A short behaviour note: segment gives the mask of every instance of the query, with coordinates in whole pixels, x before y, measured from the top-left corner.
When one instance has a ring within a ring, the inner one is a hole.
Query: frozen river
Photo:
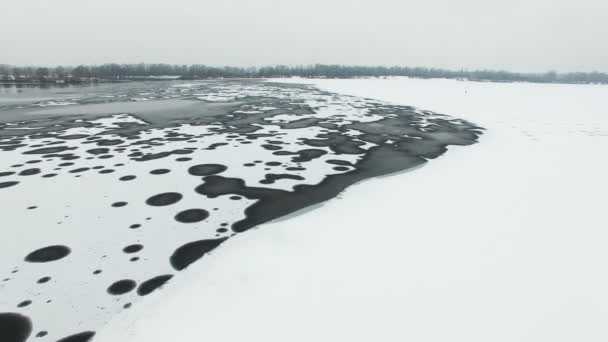
[[[403,105],[325,91],[307,85],[270,83],[252,80],[222,80],[192,83],[168,82],[105,84],[97,86],[56,88],[4,88],[0,94],[0,199],[3,203],[0,269],[0,338],[1,342],[46,341],[88,341],[113,318],[138,306],[153,291],[188,281],[175,276],[231,238],[254,227],[334,198],[350,185],[366,179],[411,169],[443,155],[449,146],[474,144],[484,129],[463,119]],[[369,227],[372,236],[379,227]]]

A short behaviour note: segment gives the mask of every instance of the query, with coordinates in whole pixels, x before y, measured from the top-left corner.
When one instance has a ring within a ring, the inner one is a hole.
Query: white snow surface
[[[524,84],[395,78],[344,80],[272,80],[284,82],[313,83],[322,89],[409,105],[469,120],[487,129],[476,146],[450,147],[450,151],[419,169],[359,183],[324,205],[288,219],[279,220],[235,237],[176,277],[181,279],[150,295],[148,300],[116,317],[94,340],[103,342],[206,341],[290,342],[331,341],[484,341],[608,341],[608,296],[606,200],[608,192],[608,86],[588,85]]]

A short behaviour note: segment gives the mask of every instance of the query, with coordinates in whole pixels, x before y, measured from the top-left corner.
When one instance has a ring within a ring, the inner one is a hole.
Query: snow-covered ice
[[[0,261],[0,338],[2,342],[90,341],[111,320],[131,321],[120,314],[143,305],[153,291],[163,287],[173,291],[189,278],[174,276],[191,271],[188,266],[238,234],[264,223],[313,207],[340,194],[346,187],[362,180],[415,167],[443,155],[448,145],[474,145],[483,129],[461,119],[383,102],[327,92],[307,86],[271,84],[255,80],[211,81],[175,88],[176,82],[94,87],[69,108],[40,109],[33,103],[0,107],[0,194],[4,206],[2,231],[7,238],[0,245],[3,257]],[[124,101],[106,101],[108,92]],[[202,94],[218,98],[217,102],[198,98]],[[155,101],[132,102],[143,95]],[[369,227],[370,236],[375,233],[375,227]],[[158,99],[166,94],[171,100]]]
[[[177,275],[171,287],[151,295],[149,300],[117,316],[96,338],[102,342],[127,341],[134,342],[211,340],[216,341],[440,341],[493,342],[506,341],[608,341],[608,296],[606,208],[608,164],[608,86],[499,83],[394,78],[388,79],[330,80],[274,80],[283,82],[314,83],[322,89],[445,113],[473,122],[487,129],[478,144],[464,148],[452,146],[447,154],[415,170],[359,183],[324,205],[288,219],[273,222],[234,237],[200,263]]]

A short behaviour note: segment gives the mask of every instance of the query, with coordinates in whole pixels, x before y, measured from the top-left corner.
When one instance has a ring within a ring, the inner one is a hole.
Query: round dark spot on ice
[[[53,245],[36,250],[32,252],[25,257],[25,261],[30,262],[38,263],[55,261],[63,258],[70,254],[70,250],[67,246],[59,245]]]
[[[91,340],[94,336],[96,332],[89,331],[85,331],[87,332],[84,332],[73,335],[68,336],[57,341],[58,342],[87,342]]]
[[[224,239],[200,240],[191,242],[183,245],[176,249],[170,258],[170,262],[173,268],[179,271],[183,270],[192,263],[204,256],[207,253],[218,247],[221,243],[225,241],[225,237]]]
[[[40,284],[46,283],[51,280],[51,277],[47,276],[46,276],[44,277],[43,277],[37,280],[37,283]]]
[[[5,342],[25,342],[31,334],[32,326],[31,322],[29,318],[16,313],[0,313],[0,341]]]
[[[174,276],[170,275],[161,275],[156,277],[149,279],[145,281],[140,284],[137,290],[137,294],[141,296],[145,296],[162,286]]]
[[[168,169],[156,169],[151,171],[150,170],[150,174],[156,175],[160,175],[165,174],[170,172],[170,170]]]
[[[87,171],[91,168],[85,167],[81,167],[83,168],[79,168],[68,171],[71,173],[78,173]]]
[[[27,306],[31,304],[33,302],[30,300],[26,300],[24,301],[23,301],[17,305],[17,307],[22,308]]]
[[[350,166],[353,164],[348,161],[335,159],[328,159],[330,160],[326,160],[326,163],[342,166]]]
[[[102,270],[98,270],[100,269],[96,270],[92,273],[95,275],[102,273]]]
[[[123,252],[128,253],[126,254],[135,253],[140,251],[143,249],[143,245],[139,244],[132,244],[134,245],[125,246],[127,247],[123,248]]]
[[[188,171],[191,175],[198,176],[207,176],[216,174],[221,173],[227,170],[227,167],[223,165],[219,164],[199,164],[201,165],[196,165],[189,168]]]
[[[183,223],[193,223],[202,221],[209,217],[209,213],[207,210],[201,209],[189,209],[178,213],[175,217],[175,221],[176,220]]]
[[[19,172],[19,175],[24,176],[28,176],[37,174],[41,172],[42,171],[38,168],[29,168],[31,169],[26,169]]]
[[[8,182],[0,182],[0,188],[5,188],[13,186],[19,183],[18,181],[10,181]]]
[[[107,292],[111,294],[112,295],[122,295],[127,293],[133,290],[136,286],[137,285],[135,281],[133,280],[127,279],[123,279],[125,280],[121,280],[114,283],[108,287]]]
[[[166,193],[163,193],[155,195],[147,199],[146,202],[148,205],[155,206],[162,206],[171,205],[176,203],[182,199],[183,197],[180,193],[170,192]]]

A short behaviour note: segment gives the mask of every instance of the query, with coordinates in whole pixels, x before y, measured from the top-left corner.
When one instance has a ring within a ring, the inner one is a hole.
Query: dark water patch
[[[0,172],[0,177],[8,176],[13,175],[16,173],[14,172]]]
[[[80,167],[82,168],[77,168],[69,171],[69,173],[79,173],[84,172],[90,170],[90,168],[88,167]]]
[[[78,148],[76,147],[62,146],[57,146],[53,147],[49,147],[32,150],[23,152],[23,154],[50,154],[57,153],[70,150],[74,150]]]
[[[123,252],[129,254],[136,253],[140,251],[144,248],[144,246],[140,244],[133,244],[123,248]]]
[[[87,332],[82,332],[77,334],[68,336],[61,339],[56,342],[87,342],[91,341],[95,334],[95,332],[91,331],[85,331]]]
[[[303,167],[302,167],[287,167],[286,170],[289,171],[303,171],[307,169]]]
[[[171,192],[167,192],[169,193],[163,193],[152,196],[146,200],[146,204],[153,206],[163,206],[175,204],[183,198],[183,195],[179,193]]]
[[[42,175],[42,177],[47,178],[51,178],[57,176],[57,174],[53,173],[48,174]]]
[[[37,280],[38,285],[39,284],[43,284],[48,282],[52,279],[50,278],[52,277],[47,276],[43,277]]]
[[[344,174],[330,175],[317,185],[306,185],[302,184],[294,186],[294,191],[290,191],[246,186],[242,179],[234,178],[226,178],[219,176],[208,176],[204,178],[204,183],[198,186],[194,191],[212,198],[227,194],[237,194],[250,199],[259,199],[245,210],[246,218],[233,224],[232,228],[236,232],[243,232],[253,227],[304,208],[333,198],[351,184],[369,178],[404,170],[425,163],[425,158],[405,156],[400,152],[387,147],[376,147],[374,153],[370,153],[357,164],[357,170]]]
[[[112,295],[122,295],[127,293],[131,291],[135,288],[137,284],[134,280],[128,279],[124,279],[115,282],[108,287],[107,292]]]
[[[22,170],[19,174],[21,176],[29,176],[38,174],[42,171],[38,168],[31,168],[29,169]]]
[[[274,161],[270,161],[272,162],[266,162],[265,165],[270,166],[279,166],[283,164],[280,162]]]
[[[126,176],[120,177],[119,180],[122,181],[128,181],[132,180],[136,178],[136,176],[132,175],[128,175]]]
[[[330,159],[325,161],[327,162],[325,163],[334,164],[332,165],[347,166],[352,166],[352,163],[348,161],[335,159]]]
[[[87,153],[95,155],[101,155],[109,153],[110,150],[107,148],[93,148],[95,149],[90,149],[86,151]]]
[[[96,140],[95,143],[99,146],[113,146],[122,144],[125,141],[118,139],[99,139],[101,140]]]
[[[58,164],[58,166],[63,167],[75,165],[74,164],[73,162],[64,162],[66,163],[62,163]]]
[[[339,171],[347,171],[351,170],[351,168],[344,166],[337,166],[332,168],[334,169],[332,170]]]
[[[180,162],[184,162],[192,160],[192,158],[186,157],[179,157],[181,158],[176,158],[176,161]]]
[[[229,144],[227,143],[214,143],[210,145],[208,145],[210,146],[205,149],[207,150],[214,150],[219,147],[224,146]]]
[[[280,150],[283,148],[280,146],[278,146],[270,144],[265,144],[261,145],[261,147],[267,150],[274,151]]]
[[[279,151],[276,151],[271,154],[279,156],[292,155],[297,155],[297,153],[283,150]]]
[[[59,260],[69,255],[71,251],[67,246],[61,245],[54,245],[41,248],[30,253],[26,256],[24,260],[28,262],[37,263],[41,263],[50,262],[54,261]]]
[[[116,202],[111,205],[113,207],[123,207],[127,205],[129,203],[122,201],[120,202]]]
[[[5,188],[7,188],[18,184],[20,182],[16,181],[10,181],[6,182],[0,182],[0,189]]]
[[[32,302],[31,300],[26,300],[21,302],[16,306],[20,308],[21,308],[29,306],[29,305],[33,303]]]
[[[141,224],[133,224],[128,227],[131,229],[136,229],[141,227]]]
[[[263,184],[272,184],[276,182],[278,180],[284,179],[299,180],[304,180],[305,178],[301,176],[297,175],[287,174],[274,174],[270,173],[265,175],[265,179],[261,180],[260,183]]]
[[[164,158],[172,155],[175,154],[179,155],[188,154],[192,153],[194,151],[182,149],[178,149],[172,151],[155,153],[153,154],[145,154],[139,153],[138,152],[136,156],[133,157],[139,157],[137,158],[132,158],[133,160],[142,162],[147,161]],[[132,156],[134,154],[132,154],[128,156]]]
[[[298,156],[292,158],[292,162],[300,163],[301,162],[308,162],[312,160],[320,157],[327,154],[328,152],[324,150],[318,149],[305,149],[297,152]]]
[[[339,154],[365,154],[367,151],[359,147],[365,145],[365,143],[360,141],[355,141],[353,137],[337,134],[339,133],[328,133],[317,136],[322,139],[301,139],[304,143],[310,146],[317,147],[329,147],[334,153]]]
[[[201,165],[196,165],[191,167],[188,169],[188,173],[195,176],[207,176],[221,173],[227,170],[227,167],[223,165],[219,164],[199,164]]]
[[[137,289],[137,294],[141,296],[145,296],[151,293],[162,286],[174,276],[172,275],[160,275],[145,281],[140,284]]]
[[[105,169],[101,170],[97,173],[102,174],[109,174],[115,172],[115,170],[111,169]]]
[[[161,175],[169,173],[172,170],[166,169],[157,169],[150,171],[150,174],[155,175]]]
[[[15,313],[0,313],[0,341],[5,342],[25,342],[29,337],[31,333],[32,329],[32,325],[31,321],[28,317]]]
[[[42,331],[38,332],[35,336],[38,338],[46,336],[49,333],[46,331]]]
[[[202,209],[189,209],[178,213],[175,217],[175,220],[182,223],[193,223],[202,221],[209,217],[209,211]]]
[[[227,239],[224,238],[222,239],[198,240],[183,245],[176,249],[170,258],[170,262],[173,268],[179,271],[184,269],[194,262],[198,260],[208,253],[219,246],[223,242]]]

